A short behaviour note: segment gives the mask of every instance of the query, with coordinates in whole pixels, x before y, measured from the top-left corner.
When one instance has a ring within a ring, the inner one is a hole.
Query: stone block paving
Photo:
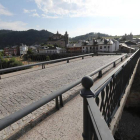
[[[68,63],[52,67],[47,67],[46,65],[46,69],[43,69],[31,72],[18,75],[12,77],[6,78],[0,80],[0,119],[18,110],[23,108],[24,107],[53,92],[65,85],[80,78],[81,79],[82,77],[95,70],[109,62],[114,60],[121,56],[118,55],[113,55],[115,56],[99,56],[91,57],[81,60],[75,61]],[[5,138],[19,129],[32,120],[48,110],[53,107],[54,107],[55,103],[56,102],[52,101],[49,104],[45,105],[10,126],[6,128],[0,132],[0,140]],[[78,89],[73,89],[64,94],[63,97],[64,99],[69,97],[71,93],[76,91]]]
[[[82,140],[83,138],[82,139],[83,125],[82,127],[83,121],[83,98],[79,95],[73,99],[69,102],[62,108],[54,114],[45,119],[44,121],[39,124],[34,128],[20,138],[18,139],[21,140],[41,140],[39,139],[46,140]]]

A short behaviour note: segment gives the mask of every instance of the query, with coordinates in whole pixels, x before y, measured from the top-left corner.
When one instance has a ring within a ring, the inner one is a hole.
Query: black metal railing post
[[[81,92],[80,94],[83,98],[83,132],[82,137],[83,135],[83,140],[92,140],[93,128],[92,122],[88,109],[87,97],[88,98],[94,97],[94,95],[91,91],[90,88],[92,87],[93,83],[93,81],[91,77],[87,76],[85,76],[82,80],[82,84],[84,88]]]
[[[102,71],[99,71],[98,78],[101,78],[102,76]]]
[[[114,61],[113,66],[114,67],[116,67],[116,63]]]
[[[62,95],[59,96],[61,108],[62,107],[64,106],[63,101]]]
[[[67,63],[69,63],[69,59],[68,58]]]
[[[42,64],[42,69],[45,69],[45,64]]]
[[[55,107],[58,111],[60,107],[59,108],[59,104],[58,97],[55,98],[55,104],[56,102]]]

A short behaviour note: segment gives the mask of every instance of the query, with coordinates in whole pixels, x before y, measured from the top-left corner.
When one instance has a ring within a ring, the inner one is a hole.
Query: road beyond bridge
[[[115,55],[111,56],[101,56],[89,57],[85,59],[63,64],[57,66],[51,67],[46,67],[46,69],[42,69],[34,71],[28,73],[24,73],[19,75],[15,75],[8,78],[2,78],[0,81],[0,119],[7,116],[12,113],[28,105],[49,94],[54,91],[58,90],[61,87],[77,79],[80,79],[87,74],[112,61],[121,56],[118,55]],[[14,132],[16,131],[32,120],[45,112],[47,112],[50,108],[54,107],[55,102],[53,101],[48,104],[42,107],[25,117],[10,126],[6,128],[0,132],[0,139],[3,139],[10,135]],[[71,93],[76,91],[76,89],[74,89],[70,91],[69,90],[68,94],[64,95],[64,98],[67,98]],[[77,98],[77,104],[79,107],[79,101]],[[82,108],[82,104],[81,107],[79,108]],[[82,128],[82,123],[81,126]]]

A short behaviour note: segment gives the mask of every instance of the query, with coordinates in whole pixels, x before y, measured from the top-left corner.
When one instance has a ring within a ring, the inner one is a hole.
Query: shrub
[[[27,57],[30,57],[31,60],[36,61],[49,61],[50,59],[50,57],[45,55],[35,54],[33,54]]]
[[[0,68],[4,69],[5,68],[14,67],[23,65],[21,61],[16,60],[15,58],[11,58],[10,60],[6,59],[4,59],[1,57],[0,56],[0,61],[1,65],[0,63]]]

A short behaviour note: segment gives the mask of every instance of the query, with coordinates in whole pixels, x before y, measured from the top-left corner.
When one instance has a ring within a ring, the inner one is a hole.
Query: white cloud
[[[23,9],[23,12],[26,13],[32,13],[36,12],[36,9],[29,10],[25,9]]]
[[[35,2],[40,10],[42,10],[46,16],[60,16],[79,17],[86,17],[91,16],[89,17],[99,16],[103,16],[107,17],[122,16],[126,17],[138,16],[138,14],[140,11],[139,7],[140,1],[138,0],[133,1],[133,2],[130,0],[94,0],[35,0]]]
[[[5,29],[18,30],[27,30],[27,27],[25,26],[28,24],[21,21],[17,21],[11,22],[12,21],[8,22],[0,20],[0,29]]]
[[[9,11],[2,5],[0,3],[0,15],[12,16],[13,14]]]
[[[25,13],[29,13],[30,11],[26,9],[23,9],[24,14]]]
[[[38,13],[33,13],[32,16],[35,17],[40,17]]]
[[[29,16],[35,17],[39,17],[41,16],[37,13],[36,9],[29,10],[25,9],[23,9],[23,12],[27,14],[28,13],[32,14]]]
[[[45,18],[52,18],[53,19],[60,18],[60,16],[49,16],[45,14],[42,14],[42,17]]]

